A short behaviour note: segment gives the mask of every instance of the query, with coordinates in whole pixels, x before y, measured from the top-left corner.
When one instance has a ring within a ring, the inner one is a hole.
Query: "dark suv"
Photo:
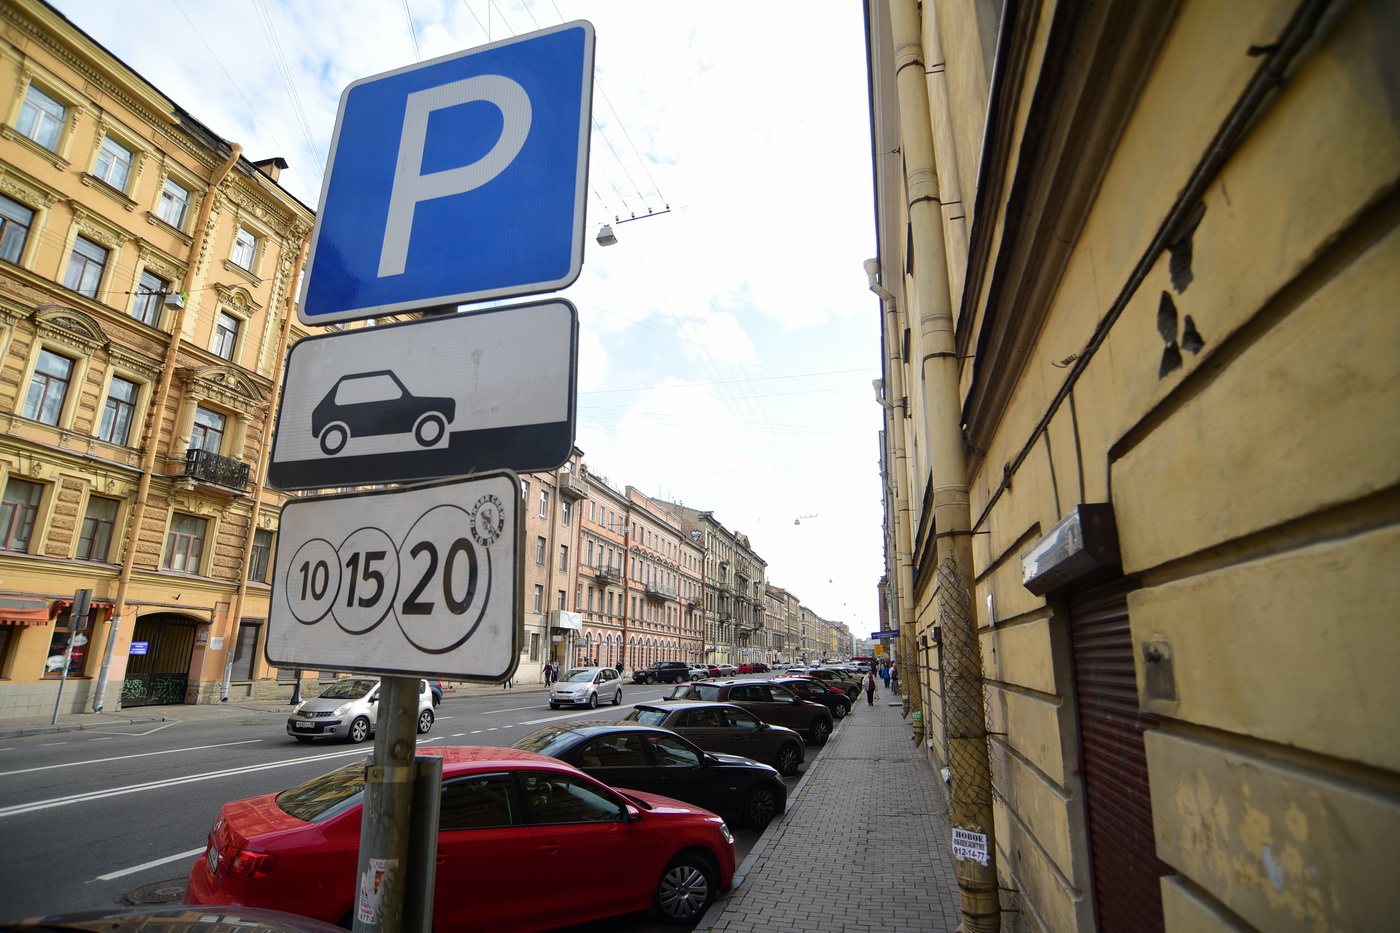
[[[692,672],[691,665],[686,662],[678,661],[663,661],[642,670],[635,671],[632,677],[634,683],[639,684],[662,683],[678,683],[685,682],[695,679],[700,679],[700,675]]]
[[[764,722],[787,727],[801,733],[809,745],[824,745],[833,728],[833,713],[823,704],[804,700],[778,682],[752,681],[709,680],[676,687],[668,699],[690,699],[733,704],[752,713]]]

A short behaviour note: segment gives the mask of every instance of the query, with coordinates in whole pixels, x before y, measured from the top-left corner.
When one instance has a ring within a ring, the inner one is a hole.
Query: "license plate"
[[[217,871],[219,856],[215,845],[211,843],[208,848],[207,855],[207,860],[208,868],[211,874],[215,874]]]
[[[311,723],[295,722],[292,727],[296,730],[313,730],[316,726]]]

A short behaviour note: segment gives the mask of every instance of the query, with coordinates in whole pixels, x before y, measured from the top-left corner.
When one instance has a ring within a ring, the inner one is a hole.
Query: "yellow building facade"
[[[0,223],[0,489],[0,717],[214,700],[227,691],[235,697],[259,695],[277,686],[262,658],[270,560],[281,499],[263,486],[262,473],[286,348],[304,333],[294,325],[293,293],[313,220],[311,211],[276,184],[280,158],[254,164],[46,5],[22,0],[0,6]],[[80,589],[92,592],[89,617],[74,620],[70,603]]]
[[[1003,0],[867,0],[878,256],[866,266],[884,320],[883,441],[891,622],[900,629],[900,673],[934,767],[949,767],[954,811],[967,773],[986,768],[985,824],[961,827],[990,841],[984,878],[967,855],[959,874],[974,881],[966,929],[1048,931],[1354,931],[1392,928],[1400,903],[1392,878],[1400,859],[1400,626],[1400,309],[1400,144],[1393,2],[1067,3]],[[963,630],[981,657],[953,657]],[[972,732],[954,717],[972,707],[980,720]],[[958,752],[981,743],[981,765]],[[955,688],[977,682],[972,702]]]

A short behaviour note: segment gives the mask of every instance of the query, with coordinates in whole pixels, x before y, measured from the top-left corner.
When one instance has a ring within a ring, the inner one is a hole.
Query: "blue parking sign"
[[[581,269],[595,32],[588,21],[576,21],[360,80],[348,86],[342,96],[298,311],[303,324],[322,325],[438,306],[556,290],[573,283]]]

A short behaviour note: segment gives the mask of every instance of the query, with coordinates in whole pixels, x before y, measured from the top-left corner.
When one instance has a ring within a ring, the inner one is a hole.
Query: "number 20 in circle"
[[[455,505],[439,505],[424,513],[408,532],[399,555],[402,577],[397,617],[405,636],[420,650],[431,653],[443,653],[459,647],[475,632],[490,601],[492,582],[491,550],[474,543],[471,533],[473,515]]]

